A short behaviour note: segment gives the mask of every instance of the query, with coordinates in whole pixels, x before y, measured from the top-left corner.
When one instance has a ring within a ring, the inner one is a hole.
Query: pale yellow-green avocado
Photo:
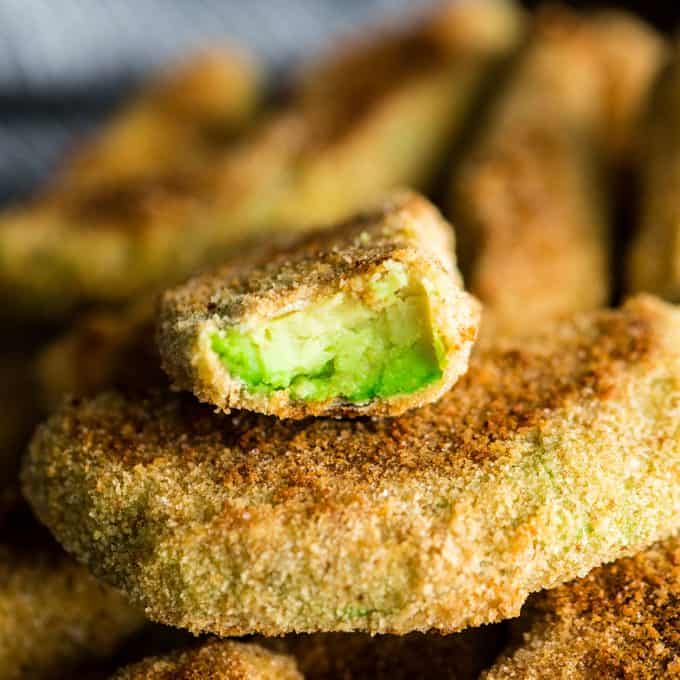
[[[339,292],[315,302],[304,308],[246,328],[242,324],[214,334],[211,339],[212,347],[232,375],[239,378],[253,391],[266,393],[277,390],[289,389],[294,399],[321,401],[337,397],[352,403],[362,403],[374,398],[411,393],[441,378],[443,371],[443,353],[440,340],[432,329],[427,295],[420,284],[410,281],[405,266],[395,262],[368,281],[361,295]]]

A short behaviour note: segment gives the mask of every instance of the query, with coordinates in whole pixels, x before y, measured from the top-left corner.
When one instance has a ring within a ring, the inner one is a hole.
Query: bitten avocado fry
[[[465,376],[437,402],[395,418],[283,420],[249,413],[219,414],[190,397],[157,391],[145,397],[108,393],[63,405],[35,434],[22,468],[23,491],[36,513],[69,551],[108,582],[121,588],[154,619],[172,625],[222,635],[357,631],[400,634],[434,630],[447,632],[515,616],[530,593],[582,575],[605,562],[634,553],[680,529],[680,310],[644,295],[628,302],[622,309],[597,311],[546,328],[542,334],[477,351]]]
[[[680,541],[676,535],[631,557],[622,559],[594,570],[586,576],[531,598],[516,625],[516,639],[505,654],[483,678],[487,680],[509,680],[519,678],[530,680],[589,680],[593,678],[635,678],[641,680],[678,677],[680,673],[680,641],[678,627],[680,612]]]
[[[609,202],[611,167],[630,161],[627,144],[655,73],[663,60],[664,42],[653,30],[626,13],[612,12],[580,15],[560,7],[538,13],[528,42],[505,86],[452,180],[451,211],[459,228],[459,238],[464,250],[460,257],[469,290],[482,301],[485,311],[482,336],[532,334],[546,321],[601,307],[609,302],[611,273],[609,260],[611,212]]]
[[[232,408],[243,408],[281,417],[301,418],[311,415],[396,415],[439,398],[465,371],[480,317],[478,303],[464,291],[456,268],[453,230],[430,203],[413,193],[396,193],[371,212],[248,261],[242,254],[214,272],[196,278],[163,296],[158,338],[164,367],[178,387],[191,390],[200,398],[227,412]]]

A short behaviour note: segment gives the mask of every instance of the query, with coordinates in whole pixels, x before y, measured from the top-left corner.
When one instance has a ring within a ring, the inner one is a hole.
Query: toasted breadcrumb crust
[[[230,641],[211,640],[194,649],[182,650],[160,657],[152,657],[118,671],[112,676],[110,680],[205,680],[209,679],[214,680],[303,680],[303,676],[297,669],[294,659],[267,650],[257,645]]]
[[[476,337],[480,314],[478,302],[464,291],[455,263],[454,233],[433,205],[417,194],[402,191],[383,201],[379,207],[331,230],[313,234],[276,252],[253,258],[240,256],[212,273],[198,277],[163,296],[158,338],[164,367],[178,388],[191,390],[202,400],[227,413],[234,407],[287,418],[318,416],[398,415],[411,408],[435,401],[466,371],[472,345]],[[390,263],[401,263],[406,267],[410,280],[420,281],[427,296],[431,324],[443,347],[443,374],[439,380],[416,392],[355,404],[336,398],[320,401],[294,400],[288,388],[265,394],[252,391],[237,377],[231,375],[211,346],[211,338],[215,333],[246,321],[254,324],[304,308],[318,300],[340,293],[354,297],[369,296],[368,288],[361,285]]]
[[[258,639],[259,644],[294,656],[300,669],[306,680],[429,680],[477,680],[481,671],[492,663],[499,652],[505,638],[505,626],[495,625],[471,629],[452,635],[414,633],[402,636],[386,635],[371,636],[359,633],[320,633],[309,635],[293,635],[282,638]]]
[[[78,677],[76,670],[92,661],[107,659],[121,643],[143,625],[144,619],[140,611],[128,604],[119,593],[94,579],[86,569],[72,561],[51,539],[44,531],[34,526],[29,517],[4,528],[0,544],[0,679],[5,680],[51,680],[58,678]]]
[[[484,677],[488,680],[519,678],[526,680],[588,680],[592,678],[634,678],[640,680],[680,677],[680,540],[674,536],[632,557],[622,559],[592,571],[587,576],[536,596],[530,600],[518,625],[524,632],[512,649]]]
[[[608,255],[610,246],[607,166],[624,154],[624,140],[628,138],[664,53],[664,41],[649,28],[627,13],[609,12],[583,16],[560,7],[538,13],[530,39],[499,99],[453,179],[451,210],[460,226],[459,235],[465,254],[461,259],[468,287],[484,304],[484,336],[535,333],[543,322],[600,307],[608,302],[610,279]]]
[[[629,267],[629,288],[634,291],[648,291],[674,301],[680,301],[680,202],[676,189],[680,180],[680,45],[675,46],[673,58],[659,79],[646,117],[640,131],[639,138],[641,157],[641,182],[638,232],[631,249]]]
[[[107,581],[125,590],[154,620],[222,635],[347,631],[402,633],[435,629],[448,632],[517,615],[528,594],[581,575],[604,562],[630,554],[677,530],[680,520],[680,445],[677,425],[680,414],[680,312],[652,298],[639,297],[618,311],[602,311],[559,324],[540,336],[480,352],[461,381],[437,403],[393,419],[285,421],[251,414],[217,415],[189,398],[160,393],[137,399],[113,393],[66,405],[37,431],[23,466],[23,490],[35,511],[65,547]]]
[[[153,286],[172,284],[204,263],[215,261],[244,241],[267,232],[305,230],[342,219],[375,200],[384,192],[398,185],[422,186],[431,180],[451,139],[459,133],[489,70],[516,45],[521,29],[521,15],[510,2],[489,0],[457,4],[424,20],[388,33],[378,47],[370,45],[367,53],[384,55],[363,72],[355,71],[352,60],[343,71],[341,59],[320,64],[319,71],[340,69],[330,97],[314,95],[315,87],[302,85],[288,106],[254,124],[249,133],[201,163],[191,162],[196,149],[188,144],[186,170],[166,172],[167,168],[146,179],[110,183],[107,172],[90,187],[76,182],[74,191],[62,183],[27,207],[4,214],[0,226],[0,286],[10,303],[4,313],[29,316],[60,316],[85,302],[122,302]],[[126,175],[126,153],[136,154],[137,142],[113,146],[121,155],[119,174]],[[454,28],[460,19],[469,32]],[[175,106],[182,96],[169,97]]]

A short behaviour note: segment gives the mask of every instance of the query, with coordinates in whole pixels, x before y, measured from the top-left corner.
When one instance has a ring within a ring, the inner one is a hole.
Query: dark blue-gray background
[[[328,45],[335,36],[346,34],[361,24],[428,5],[433,0],[0,0],[0,202],[24,195],[45,177],[73,138],[92,128],[147,72],[203,44],[227,38],[249,47],[278,72],[291,61]],[[654,12],[655,2],[624,2],[648,13]]]
[[[27,0],[0,0],[0,201],[26,194],[46,175],[74,137],[82,134],[100,120],[146,73],[202,45],[227,39],[248,47],[279,72],[286,63],[326,46],[335,36],[345,34],[360,24],[427,5],[427,0]]]

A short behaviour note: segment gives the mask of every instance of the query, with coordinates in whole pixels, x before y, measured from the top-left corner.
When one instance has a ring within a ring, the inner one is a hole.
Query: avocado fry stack
[[[541,11],[517,59],[507,61],[522,34],[523,16],[509,2],[487,0],[447,5],[410,29],[391,29],[300,71],[290,101],[252,120],[256,78],[240,58],[209,55],[158,83],[65,168],[39,204],[25,210],[21,219],[74,217],[65,206],[95,204],[47,240],[45,278],[26,283],[35,250],[14,270],[0,260],[0,279],[30,318],[37,303],[58,315],[90,301],[126,302],[120,309],[94,309],[41,352],[35,366],[40,402],[49,415],[35,432],[21,466],[21,490],[35,515],[82,567],[9,516],[5,524],[20,536],[0,535],[0,680],[84,673],[84,664],[107,656],[112,680],[185,678],[346,680],[418,678],[529,678],[680,674],[677,620],[680,500],[680,308],[643,293],[609,310],[610,171],[633,160],[632,131],[664,54],[663,40],[627,14]],[[416,189],[430,185],[493,69],[502,61],[508,72],[471,142],[453,189],[465,241],[456,256],[456,232]],[[113,669],[113,650],[143,623],[140,611],[151,621],[211,637]],[[481,312],[474,293],[483,298],[484,340],[474,352]],[[458,267],[471,274],[466,293]],[[0,224],[0,245],[12,228]]]

